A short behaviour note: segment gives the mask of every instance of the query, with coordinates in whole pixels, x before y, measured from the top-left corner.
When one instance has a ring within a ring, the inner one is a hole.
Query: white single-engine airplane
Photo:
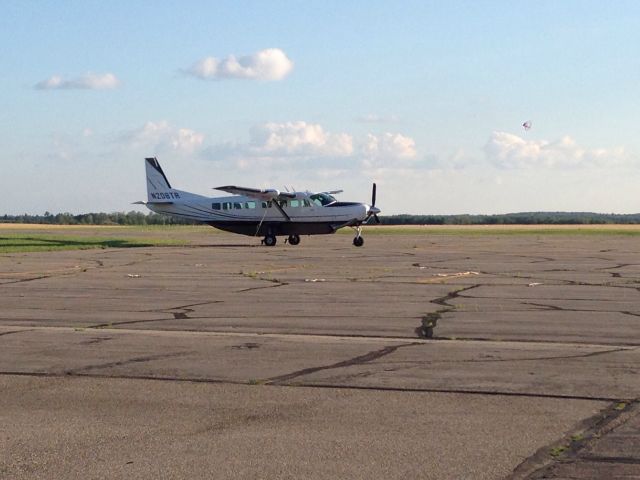
[[[232,196],[210,198],[172,188],[159,163],[156,158],[145,158],[148,198],[146,202],[134,202],[146,206],[154,212],[197,221],[207,224],[219,229],[249,236],[264,236],[263,243],[268,246],[274,246],[277,242],[277,236],[288,236],[289,245],[297,245],[300,241],[300,235],[331,234],[344,227],[352,227],[357,231],[352,244],[360,248],[365,242],[361,235],[362,225],[368,223],[372,217],[380,224],[377,214],[381,211],[375,206],[376,196],[376,183],[373,184],[372,199],[371,204],[338,201],[332,196],[343,191],[315,192],[284,192],[274,189],[259,189],[234,186],[223,186],[214,188],[234,195]]]

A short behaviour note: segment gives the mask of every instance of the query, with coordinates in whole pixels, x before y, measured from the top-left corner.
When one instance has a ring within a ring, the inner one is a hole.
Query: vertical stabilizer
[[[146,174],[148,198],[148,202],[153,203],[170,203],[180,198],[179,193],[173,190],[158,161],[155,157],[153,158],[145,158]]]

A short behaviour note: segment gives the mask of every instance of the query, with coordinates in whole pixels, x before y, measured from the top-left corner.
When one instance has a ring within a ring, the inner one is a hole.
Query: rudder
[[[179,199],[180,197],[179,193],[175,192],[172,188],[158,161],[154,156],[149,158],[145,158],[146,174],[148,198],[148,202],[155,203],[172,203],[175,199]]]

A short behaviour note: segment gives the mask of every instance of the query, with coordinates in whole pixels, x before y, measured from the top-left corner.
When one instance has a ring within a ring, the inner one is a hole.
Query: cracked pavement
[[[226,460],[215,464],[219,478],[327,478],[567,478],[640,477],[640,262],[635,237],[530,235],[369,235],[364,249],[353,249],[347,235],[304,238],[300,246],[259,247],[253,239],[213,233],[193,235],[196,246],[10,254],[0,254],[0,422],[5,429],[0,438],[0,475],[9,478],[121,477],[148,478],[161,470],[165,478],[212,475],[210,453]],[[432,339],[422,338],[420,326],[429,315],[438,315]],[[137,454],[117,443],[122,437],[133,443]]]

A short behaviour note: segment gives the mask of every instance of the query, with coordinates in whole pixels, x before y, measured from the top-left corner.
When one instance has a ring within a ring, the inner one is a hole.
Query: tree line
[[[194,221],[172,217],[151,212],[147,214],[141,212],[131,211],[129,212],[97,213],[87,213],[74,215],[70,213],[63,213],[53,214],[47,211],[42,215],[33,215],[29,214],[15,215],[5,215],[0,217],[0,223],[7,223],[43,224],[62,225],[193,225],[199,223]]]
[[[486,215],[471,215],[467,214],[453,215],[396,215],[380,217],[381,223],[391,225],[529,225],[552,224],[564,225],[583,224],[640,224],[640,214],[607,214],[587,212],[523,212],[517,213]]]
[[[401,215],[379,216],[382,224],[391,225],[517,225],[558,224],[562,225],[583,224],[640,224],[640,214],[608,214],[585,212],[523,212],[516,213],[489,215],[413,215],[407,214]],[[199,223],[194,221],[172,217],[155,213],[143,213],[135,211],[126,212],[73,214],[69,213],[63,213],[53,214],[47,211],[42,215],[33,215],[29,214],[0,216],[0,223],[56,224],[54,225],[193,225]]]

